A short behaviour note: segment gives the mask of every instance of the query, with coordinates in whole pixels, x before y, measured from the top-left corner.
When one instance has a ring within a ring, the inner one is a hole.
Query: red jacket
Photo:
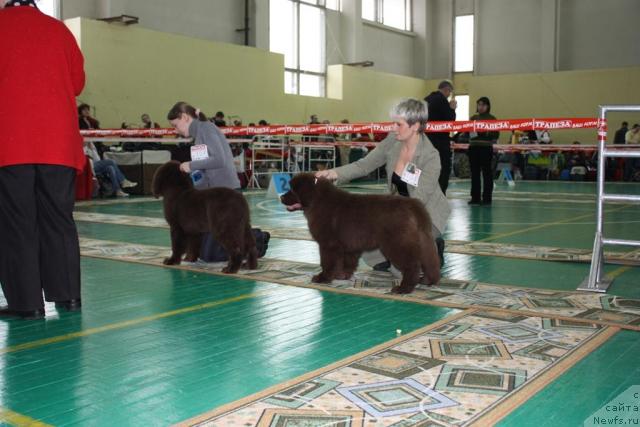
[[[45,15],[34,7],[20,7],[0,8],[0,167],[21,164],[50,164],[67,166],[82,170],[86,160],[82,148],[82,139],[79,133],[75,96],[79,95],[84,86],[85,78],[83,66],[84,60],[74,37],[62,22]]]

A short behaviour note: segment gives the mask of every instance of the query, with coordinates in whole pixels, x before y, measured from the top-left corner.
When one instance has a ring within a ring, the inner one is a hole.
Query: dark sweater
[[[499,136],[499,132],[495,131],[489,132],[478,132],[476,136],[475,136],[469,140],[469,146],[471,147],[492,146],[493,143],[497,142]],[[489,113],[484,113],[482,114],[477,114],[471,117],[470,120],[497,120],[494,116]]]
[[[622,127],[616,131],[614,139],[614,144],[625,144],[625,138],[627,131],[628,133],[628,128],[626,127]]]
[[[447,99],[440,91],[434,91],[427,96],[425,100],[428,104],[428,121],[454,121],[456,117],[455,109],[451,108]],[[439,133],[429,133],[429,139],[434,142],[447,142],[450,140],[448,131]]]

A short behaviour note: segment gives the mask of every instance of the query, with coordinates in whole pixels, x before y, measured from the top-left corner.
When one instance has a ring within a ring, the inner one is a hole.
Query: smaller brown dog
[[[170,161],[163,165],[155,172],[151,190],[156,198],[163,197],[165,219],[170,227],[172,250],[171,256],[163,261],[166,265],[180,264],[182,256],[186,253],[185,261],[194,262],[198,259],[203,233],[209,232],[224,248],[229,255],[228,265],[223,269],[223,273],[236,273],[246,257],[248,269],[257,269],[257,252],[255,239],[251,230],[249,207],[243,195],[234,190],[226,188],[214,188],[203,190],[194,189],[190,176],[179,169],[180,163],[176,161]]]
[[[329,181],[317,178],[312,174],[299,174],[292,178],[290,185],[291,190],[281,197],[281,201],[291,211],[302,209],[308,221],[310,233],[319,246],[322,272],[312,278],[314,282],[329,283],[334,279],[349,279],[357,268],[359,258],[363,252],[379,249],[386,258],[403,273],[400,286],[392,288],[393,293],[411,293],[423,275],[422,282],[430,285],[437,284],[440,279],[440,264],[434,240],[431,233],[431,220],[425,208],[420,201],[406,197],[386,195],[364,195],[352,194],[337,188]]]

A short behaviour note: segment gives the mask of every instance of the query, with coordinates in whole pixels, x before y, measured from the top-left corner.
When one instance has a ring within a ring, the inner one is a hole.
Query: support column
[[[363,42],[362,15],[361,0],[342,0],[341,40],[342,50],[345,58],[345,62],[349,63],[362,61],[368,59],[363,57]]]
[[[558,39],[559,25],[558,0],[542,0],[541,6],[542,6],[540,25],[541,35],[541,72],[553,72],[557,70],[558,54]]]

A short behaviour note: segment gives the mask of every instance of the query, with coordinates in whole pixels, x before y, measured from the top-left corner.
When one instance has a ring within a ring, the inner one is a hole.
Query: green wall
[[[598,115],[598,105],[611,104],[640,104],[640,67],[571,71],[548,73],[480,76],[474,76],[470,74],[457,74],[454,80],[456,92],[469,94],[471,107],[475,112],[475,100],[482,96],[488,96],[492,104],[492,113],[498,118],[594,117]],[[594,130],[560,130],[552,132],[554,143],[570,143],[577,140],[584,144],[596,144],[596,135]],[[633,123],[640,123],[640,114],[625,114],[615,113],[608,116],[611,138],[623,119]],[[507,142],[508,133],[502,133],[502,142]]]
[[[185,100],[210,115],[221,109],[228,115],[240,115],[246,124],[263,118],[272,123],[303,123],[312,113],[334,122],[346,118],[352,121],[388,119],[388,112],[393,103],[402,97],[422,96],[428,88],[423,80],[334,65],[328,70],[329,92],[332,98],[317,98],[284,94],[283,56],[262,50],[235,45],[218,43],[134,27],[128,27],[80,18],[66,22],[79,39],[86,60],[87,85],[79,100],[96,107],[96,114],[103,127],[119,126],[120,122],[138,122],[141,112],[147,112],[162,125],[166,125],[166,113],[177,100]]]
[[[210,115],[221,109],[228,115],[239,115],[245,123],[265,119],[272,123],[303,123],[312,113],[334,122],[346,118],[352,121],[382,121],[388,119],[388,112],[393,103],[403,97],[423,97],[437,85],[437,80],[423,80],[340,65],[328,67],[327,99],[283,94],[283,56],[254,48],[213,42],[149,30],[134,26],[128,27],[81,18],[75,18],[66,22],[79,40],[86,59],[87,85],[79,100],[94,106],[103,127],[117,127],[122,121],[138,123],[141,112],[147,112],[164,127],[168,124],[165,119],[168,109],[178,100],[188,101]],[[640,103],[640,67],[615,69],[561,72],[552,73],[479,76],[458,73],[454,79],[457,94],[470,94],[472,104],[479,96],[489,96],[492,101],[492,112],[499,118],[540,117],[594,117],[599,104]],[[595,131],[569,131],[553,132],[554,142],[569,143],[576,139],[586,144],[595,142]],[[622,119],[640,123],[640,117],[628,115],[611,115],[611,127],[616,128]],[[503,143],[508,136],[503,132]]]

